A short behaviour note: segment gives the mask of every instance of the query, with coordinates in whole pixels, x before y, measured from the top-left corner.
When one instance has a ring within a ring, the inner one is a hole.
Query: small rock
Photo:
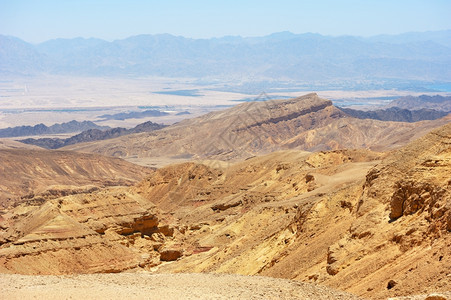
[[[173,236],[174,232],[174,228],[168,225],[162,225],[164,226],[159,226],[158,228],[160,232],[166,236]]]
[[[215,211],[219,210],[220,211],[226,210],[230,208],[238,206],[242,204],[242,201],[238,199],[238,200],[226,203],[222,203],[216,204],[212,206],[211,207],[212,210]]]
[[[182,255],[182,254],[181,250],[175,249],[162,249],[164,250],[160,250],[160,260],[163,261],[174,261],[181,257]]]
[[[317,281],[319,277],[319,275],[318,274],[315,274],[308,276],[309,281],[310,280]]]
[[[339,271],[337,267],[338,266],[333,265],[329,265],[326,267],[326,271],[329,275],[333,275],[332,276],[337,274]]]
[[[393,280],[390,280],[387,285],[387,289],[391,289],[398,284],[397,283],[397,282]]]
[[[315,180],[314,176],[311,174],[306,174],[305,179],[307,184],[308,183],[312,181]]]
[[[150,238],[152,241],[160,243],[163,243],[165,239],[165,236],[161,233],[153,233]]]

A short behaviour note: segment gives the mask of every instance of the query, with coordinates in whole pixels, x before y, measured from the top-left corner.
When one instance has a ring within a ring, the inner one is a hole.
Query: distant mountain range
[[[153,35],[140,35],[110,42],[93,38],[57,39],[34,45],[11,36],[0,36],[0,75],[30,75],[43,73],[100,76],[136,76],[149,75],[173,77],[222,78],[250,78],[288,80],[300,80],[369,79],[385,78],[397,79],[451,81],[451,30],[434,32],[415,33],[393,36],[378,36],[367,38],[348,36],[331,37],[308,33],[304,34],[295,34],[288,32],[275,33],[267,36],[247,38],[236,36],[206,39],[192,39],[167,34]]]
[[[90,121],[84,121],[80,122],[74,120],[69,122],[47,126],[41,123],[34,126],[25,126],[9,127],[4,129],[0,129],[0,138],[9,137],[33,136],[36,135],[44,135],[55,134],[70,133],[88,130],[90,129],[105,130],[111,127],[105,126],[100,126]]]
[[[80,133],[69,138],[64,139],[56,138],[44,138],[36,139],[30,138],[19,141],[26,144],[36,145],[43,148],[50,149],[57,149],[65,146],[72,145],[79,143],[89,142],[109,139],[135,133],[148,132],[164,128],[167,126],[160,124],[154,123],[150,121],[146,121],[148,122],[142,123],[131,129],[121,128],[119,127],[106,130],[92,129],[87,130]]]

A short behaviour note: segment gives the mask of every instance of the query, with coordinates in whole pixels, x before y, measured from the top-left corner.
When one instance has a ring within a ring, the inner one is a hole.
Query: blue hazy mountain
[[[451,30],[438,32],[410,33],[394,36],[385,35],[366,38],[350,36],[333,37],[310,33],[302,34],[282,32],[260,37],[227,36],[222,38],[194,39],[166,34],[133,36],[125,39],[109,42],[99,39],[57,39],[34,45],[13,37],[0,36],[0,74],[26,75],[43,73],[100,76],[137,76],[150,75],[174,77],[182,76],[204,78],[244,78],[249,77],[261,79],[295,80],[373,79],[382,78],[419,80],[430,80],[451,81],[451,55],[450,40]]]

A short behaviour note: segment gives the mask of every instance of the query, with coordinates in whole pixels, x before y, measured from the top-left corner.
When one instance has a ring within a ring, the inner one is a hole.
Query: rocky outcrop
[[[163,261],[174,261],[178,259],[182,256],[182,252],[180,249],[168,248],[165,247],[159,250],[160,256],[160,260]]]
[[[356,204],[355,219],[349,227],[349,232],[328,248],[327,271],[334,278],[331,282],[339,282],[357,275],[361,278],[377,278],[382,282],[394,281],[398,283],[387,288],[385,293],[381,290],[378,297],[387,297],[391,295],[398,295],[409,289],[415,289],[419,291],[412,282],[420,278],[430,286],[443,290],[442,276],[451,265],[449,259],[444,259],[444,254],[449,246],[451,210],[450,211],[451,195],[449,171],[451,167],[450,149],[451,145],[451,125],[449,124],[430,133],[424,137],[389,155],[382,163],[375,167],[367,174],[362,195]],[[387,266],[393,271],[394,278],[388,277]],[[412,261],[422,261],[413,267],[410,265]],[[350,291],[358,287],[349,285]],[[428,291],[435,290],[431,287]]]
[[[440,207],[439,203],[446,197],[446,190],[442,188],[434,186],[430,184],[422,182],[410,181],[400,181],[396,183],[396,187],[390,201],[390,219],[394,220],[404,215],[411,215],[418,212],[421,213],[425,210],[432,212],[433,208],[434,209],[433,215],[436,216],[443,215],[444,208]],[[441,208],[438,210],[434,208]]]
[[[114,188],[90,193],[67,196],[47,201],[39,206],[30,206],[28,202],[20,204],[3,216],[2,244],[0,248],[0,271],[10,273],[35,274],[105,273],[116,272],[139,267],[148,268],[158,265],[162,261],[175,260],[183,254],[181,248],[176,248],[173,243],[174,227],[158,218],[159,211],[150,203],[136,195],[129,193],[125,188]]]

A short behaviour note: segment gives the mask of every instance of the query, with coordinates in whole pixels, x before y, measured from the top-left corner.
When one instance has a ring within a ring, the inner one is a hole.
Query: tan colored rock
[[[174,261],[182,257],[182,250],[178,248],[169,247],[165,247],[159,250],[160,256],[160,260],[163,261]]]
[[[163,233],[159,232],[157,233],[153,233],[151,236],[151,240],[155,242],[162,243],[165,241],[165,235]]]
[[[137,195],[131,194],[124,188],[113,188],[106,190],[100,190],[87,194],[78,194],[47,201],[40,206],[28,206],[24,203],[9,211],[11,218],[7,220],[11,224],[7,229],[5,238],[11,241],[0,246],[0,271],[27,274],[57,274],[111,272],[117,272],[134,268],[140,266],[153,267],[159,259],[159,255],[155,250],[155,242],[143,238],[144,234],[159,233],[157,211],[152,205]]]
[[[159,226],[158,229],[159,232],[166,236],[171,236],[171,238],[174,234],[174,227],[171,226],[167,224],[165,225]]]

